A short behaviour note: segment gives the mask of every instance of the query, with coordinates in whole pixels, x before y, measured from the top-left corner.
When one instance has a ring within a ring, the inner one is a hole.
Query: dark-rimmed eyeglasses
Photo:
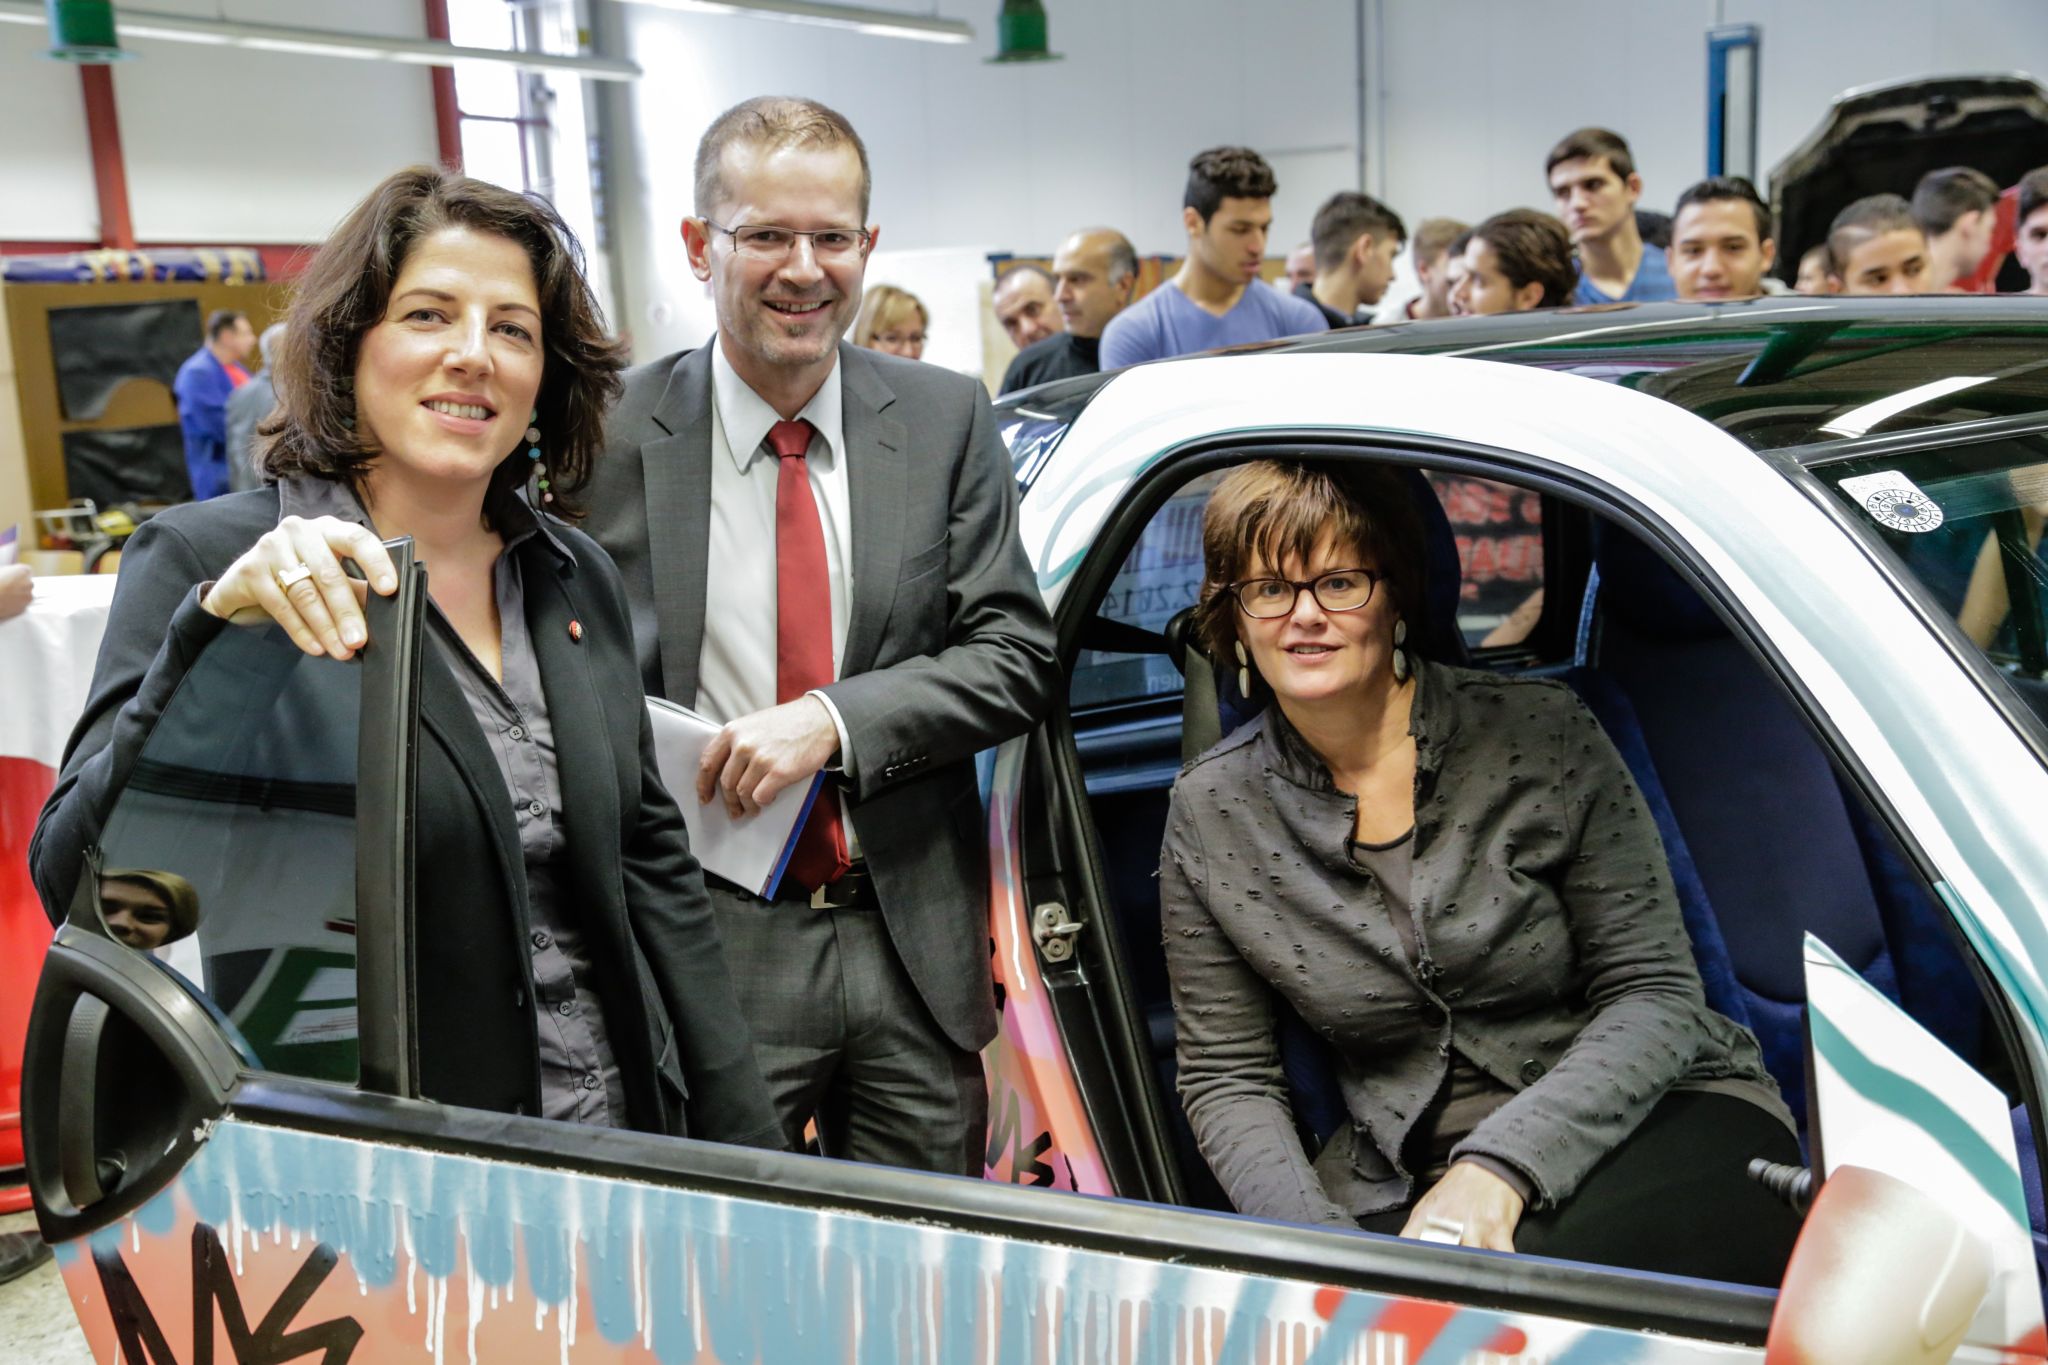
[[[1361,609],[1371,601],[1379,576],[1370,570],[1353,568],[1329,571],[1312,579],[1300,581],[1274,577],[1248,579],[1231,585],[1230,589],[1245,615],[1258,619],[1275,619],[1290,615],[1294,610],[1301,592],[1308,591],[1321,608],[1330,612],[1346,612]]]
[[[777,262],[786,259],[793,251],[798,238],[809,238],[814,258],[826,260],[841,260],[864,253],[870,245],[872,235],[863,229],[839,228],[805,231],[776,226],[746,225],[727,227],[705,217],[707,226],[732,238],[735,253],[752,259]]]

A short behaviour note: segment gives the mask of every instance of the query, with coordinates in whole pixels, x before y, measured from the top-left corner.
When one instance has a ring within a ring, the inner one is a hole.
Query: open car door
[[[1804,939],[1814,1170],[1819,1187],[1781,1290],[1767,1349],[1768,1365],[1807,1365],[1852,1360],[1878,1365],[1964,1360],[2039,1361],[2048,1350],[2041,1293],[2010,1108],[2004,1095],[1810,934]]]
[[[390,545],[399,590],[365,606],[371,645],[347,663],[304,655],[277,626],[223,628],[191,662],[116,785],[98,847],[87,851],[73,903],[49,950],[32,1011],[25,1061],[24,1141],[35,1210],[98,1359],[157,1365],[213,1358],[215,1318],[230,1360],[285,1359],[361,1336],[347,1315],[287,1340],[286,1327],[335,1265],[331,1249],[266,1242],[261,1206],[229,1202],[217,1157],[236,1142],[236,1098],[263,1074],[312,1080],[338,1115],[365,1112],[411,1085],[405,933],[411,884],[409,800],[424,579],[405,540]]]

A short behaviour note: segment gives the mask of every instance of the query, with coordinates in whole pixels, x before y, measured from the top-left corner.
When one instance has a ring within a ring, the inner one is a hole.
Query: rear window
[[[1521,644],[1535,625],[1542,607],[1544,555],[1542,497],[1531,490],[1462,475],[1428,474],[1429,484],[1442,504],[1454,534],[1463,574],[1457,622],[1469,648],[1501,648]],[[1208,498],[1227,471],[1217,470],[1197,477],[1177,491],[1151,519],[1116,574],[1096,613],[1101,620],[1159,635],[1176,614],[1196,604],[1203,580],[1202,521]],[[1150,653],[1084,649],[1077,660],[1069,698],[1076,708],[1098,707],[1181,693],[1181,675],[1164,652],[1163,637]]]
[[[2048,435],[2025,434],[1826,462],[1813,471],[1848,508],[1856,525],[1884,544],[1925,595],[1953,620],[2027,710],[2048,721],[2048,559],[2044,559],[2043,521],[2048,519]]]

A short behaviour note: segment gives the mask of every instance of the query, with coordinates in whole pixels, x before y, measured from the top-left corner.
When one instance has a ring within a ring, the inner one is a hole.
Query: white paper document
[[[658,767],[663,782],[683,812],[693,853],[707,871],[769,899],[773,898],[799,834],[825,776],[821,773],[809,783],[790,787],[756,814],[730,818],[721,797],[700,805],[695,794],[701,754],[723,727],[690,709],[652,695],[647,700]]]

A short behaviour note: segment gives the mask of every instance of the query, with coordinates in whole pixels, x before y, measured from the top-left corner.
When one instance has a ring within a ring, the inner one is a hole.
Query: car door
[[[219,1207],[219,1155],[238,1141],[240,1099],[267,1077],[299,1079],[339,1121],[361,1122],[382,1097],[407,1094],[412,1082],[406,940],[411,882],[408,838],[423,578],[403,540],[389,545],[401,584],[391,597],[369,596],[366,614],[374,645],[348,663],[305,656],[277,627],[223,629],[191,662],[118,780],[98,845],[86,852],[75,898],[50,947],[33,1005],[25,1063],[24,1138],[36,1213],[99,1358],[165,1361],[211,1352],[217,1323],[231,1359],[260,1358],[292,1338],[283,1325],[332,1272],[335,1258],[317,1247],[265,1250],[253,1209]],[[305,1340],[332,1343],[357,1335],[345,1316]]]
[[[1199,509],[1219,462],[1309,450],[1309,438],[1260,434],[1208,438],[1142,461],[1098,451],[1080,464],[1070,500],[1027,501],[1026,530],[1045,536],[1032,550],[1053,603],[1070,686],[1021,766],[1026,823],[1039,811],[1065,843],[1052,851],[1024,839],[1022,865],[1039,916],[1076,926],[1038,958],[1096,1141],[1105,1149],[1127,1143],[1126,1170],[1154,1158],[1167,1172],[1174,1202],[1223,1209],[1220,1190],[1200,1188],[1200,1167],[1142,1146],[1175,1126],[1171,1081],[1146,1087],[1142,1052],[1173,1024],[1131,1008],[1131,996],[1164,997],[1144,989],[1145,961],[1122,950],[1141,938],[1157,943],[1156,920],[1132,928],[1129,902],[1146,897],[1144,863],[1157,858],[1158,828],[1140,829],[1142,800],[1156,805],[1177,766],[1181,679],[1166,658],[1161,626],[1191,598],[1199,573]],[[2011,1217],[2020,1182],[2009,1117],[1984,1099],[1997,1091],[1818,943],[1831,1002],[1853,986],[1884,1009],[1831,1008],[1819,1017],[1827,1032],[1812,1128],[1824,1175],[1843,1175],[1841,1191],[1872,1175],[1949,1199],[1949,1168],[1969,1162],[2001,1191],[1995,1208],[1973,1207],[1954,1224],[1919,1224],[1904,1203],[1876,1206],[1838,1196],[1794,1265],[1845,1265],[1835,1228],[1855,1224],[1866,1256],[1911,1231],[1942,1247],[1981,1246],[1996,1271],[1973,1291],[1938,1257],[1932,1264],[1892,1256],[1901,1278],[1883,1286],[1893,1296],[1861,1303],[1862,1325],[1897,1343],[1920,1342],[1924,1322],[1887,1317],[1886,1306],[1936,1304],[1954,1359],[2038,1359],[2040,1309],[2023,1206]],[[1828,1340],[1830,1304],[1810,1292],[1788,1300],[1695,1282],[1680,1287],[1621,1271],[1581,1266],[1568,1292],[1553,1263],[1520,1258],[1530,1276],[1518,1308],[1626,1330],[1634,1325],[1621,1310],[1639,1293],[1667,1294],[1672,1317],[1655,1331],[1749,1346]],[[1405,1243],[1390,1249],[1387,1268],[1402,1266],[1425,1281],[1404,1281],[1417,1296],[1471,1304],[1500,1302],[1479,1279],[1497,1259],[1466,1252],[1461,1261],[1424,1262],[1433,1250]],[[1842,1057],[1915,1057],[1910,1082],[1949,1097],[1931,1107],[1873,1108],[1840,1084]],[[1436,454],[1463,478],[1503,477],[1515,463],[1488,464],[1448,445]],[[1319,1251],[1301,1242],[1298,1273],[1311,1274]],[[1805,1358],[1877,1360],[1891,1356],[1823,1351]],[[1585,567],[1548,556],[1548,563],[1583,583]],[[1135,1182],[1112,1186],[1120,1194],[1159,1198]],[[1781,1320],[1769,1333],[1756,1330],[1758,1309]],[[1467,644],[1482,645],[1493,630],[1466,629]],[[1343,447],[1332,440],[1314,454],[1340,459]],[[1884,1154],[1913,1151],[1917,1166]],[[1106,1026],[1114,1036],[1075,1042]],[[1158,601],[1171,582],[1181,598]],[[1827,1279],[1809,1269],[1800,1284]]]

